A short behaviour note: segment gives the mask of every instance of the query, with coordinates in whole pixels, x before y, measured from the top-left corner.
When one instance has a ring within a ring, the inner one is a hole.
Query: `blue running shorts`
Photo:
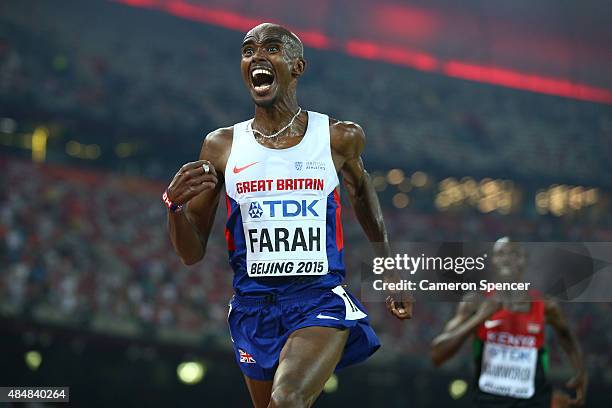
[[[228,321],[236,359],[244,375],[255,380],[272,380],[278,364],[281,351],[290,334],[296,330],[309,326],[331,327],[351,330],[342,357],[335,370],[366,360],[380,347],[380,342],[370,325],[362,305],[340,285],[330,290],[315,290],[291,295],[286,298],[273,296],[260,296],[254,297],[234,295],[229,305]]]

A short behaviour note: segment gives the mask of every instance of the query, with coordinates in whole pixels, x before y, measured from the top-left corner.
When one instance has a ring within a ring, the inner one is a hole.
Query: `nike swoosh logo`
[[[321,319],[325,319],[340,320],[339,318],[331,316],[323,315],[324,314],[319,314],[315,317]]]
[[[233,169],[233,173],[237,174],[250,167],[258,163],[259,162],[254,162],[242,167],[236,167],[236,164]]]
[[[485,328],[489,329],[500,325],[503,322],[500,320],[488,320],[484,322],[484,324]]]

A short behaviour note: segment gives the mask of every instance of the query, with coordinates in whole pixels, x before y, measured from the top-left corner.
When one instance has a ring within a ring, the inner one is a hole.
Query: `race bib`
[[[241,210],[246,247],[247,272],[250,277],[291,276],[306,275],[324,275],[328,273],[326,242],[326,199],[311,195],[296,195],[288,199],[265,198],[248,200],[241,204]]]
[[[496,395],[525,399],[532,397],[535,391],[535,380],[537,357],[537,349],[530,347],[520,347],[496,344],[486,341],[483,352],[481,372],[479,380],[479,388],[484,392]]]

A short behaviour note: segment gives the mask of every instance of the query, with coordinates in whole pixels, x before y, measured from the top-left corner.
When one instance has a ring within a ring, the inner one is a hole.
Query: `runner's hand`
[[[168,198],[174,203],[180,205],[184,204],[202,192],[208,190],[215,188],[218,181],[216,170],[212,164],[206,160],[201,160],[184,164],[174,177],[168,188]],[[208,165],[208,174],[205,173],[204,164]]]
[[[551,408],[569,408],[571,399],[570,396],[563,392],[559,390],[554,390],[553,393],[552,399]]]
[[[575,390],[576,394],[575,398],[569,400],[570,406],[583,406],[585,402],[588,379],[586,372],[580,372],[571,379],[566,383],[566,387],[570,388]]]
[[[386,304],[387,308],[394,316],[400,320],[411,319],[413,312],[414,299],[406,292],[397,292],[393,294],[388,296],[386,300]]]

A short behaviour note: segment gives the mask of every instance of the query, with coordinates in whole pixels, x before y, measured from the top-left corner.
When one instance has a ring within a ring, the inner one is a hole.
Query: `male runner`
[[[340,285],[345,277],[338,172],[342,173],[342,179],[358,220],[371,242],[383,244],[385,256],[389,253],[387,235],[378,199],[360,158],[366,138],[362,130],[356,123],[339,121],[318,113],[302,111],[297,102],[296,86],[306,67],[301,40],[282,26],[264,23],[247,32],[242,45],[241,73],[255,106],[254,119],[212,132],[204,139],[199,161],[184,165],[175,176],[163,198],[169,208],[168,223],[172,243],[185,264],[194,264],[204,257],[222,187],[225,183],[228,215],[225,232],[231,265],[234,271],[233,292],[228,319],[237,361],[242,370],[255,407],[311,407],[333,370],[364,360],[380,346],[359,302]],[[412,303],[388,298],[387,307],[399,319],[411,318]]]
[[[473,336],[473,349],[476,365],[475,388],[475,407],[551,407],[552,388],[545,378],[548,367],[548,352],[544,342],[545,324],[552,326],[576,373],[566,386],[576,390],[576,398],[570,399],[564,394],[555,392],[555,399],[558,403],[580,406],[584,404],[588,379],[583,357],[579,345],[558,304],[551,300],[544,300],[536,292],[515,291],[508,293],[494,293],[484,299],[473,298],[459,304],[455,315],[446,325],[443,332],[433,340],[431,351],[432,360],[436,366],[451,358],[460,348],[467,338]],[[526,266],[527,257],[524,249],[520,244],[503,237],[496,242],[493,249],[493,264],[498,273],[498,281],[515,282],[520,281]]]

